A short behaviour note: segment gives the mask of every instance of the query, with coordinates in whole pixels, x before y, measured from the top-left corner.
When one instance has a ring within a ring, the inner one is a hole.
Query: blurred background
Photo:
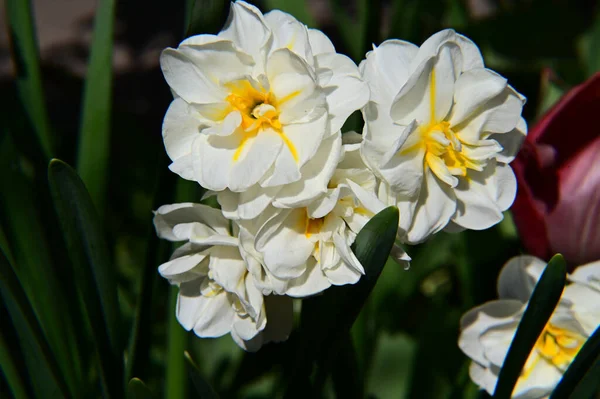
[[[114,42],[111,85],[109,153],[105,200],[99,206],[111,260],[116,267],[119,305],[123,316],[123,330],[140,325],[136,361],[130,375],[141,378],[156,397],[189,397],[195,395],[180,353],[187,349],[204,376],[222,397],[267,398],[280,396],[284,389],[283,366],[286,350],[284,345],[269,344],[256,354],[243,353],[228,336],[218,339],[200,339],[185,331],[174,321],[174,291],[156,272],[158,265],[168,259],[172,247],[154,238],[152,210],[165,203],[200,200],[203,191],[192,183],[179,181],[167,170],[169,163],[161,138],[161,121],[172,98],[160,71],[158,57],[164,47],[175,47],[186,35],[219,32],[228,14],[228,1],[198,0],[192,9],[189,1],[150,1],[120,0],[115,2]],[[481,49],[487,66],[508,78],[509,83],[529,99],[523,113],[531,127],[566,90],[582,82],[598,69],[600,45],[600,6],[593,0],[351,0],[251,1],[264,12],[277,8],[287,11],[310,27],[320,28],[333,40],[337,50],[359,62],[370,48],[388,38],[405,39],[419,45],[433,33],[449,26],[472,39]],[[413,259],[411,270],[405,270],[390,260],[352,331],[364,391],[372,398],[475,398],[480,394],[468,377],[468,360],[457,347],[460,317],[467,309],[496,297],[496,279],[501,266],[513,255],[528,252],[522,245],[510,213],[501,224],[487,231],[437,235],[424,244],[406,249]],[[15,83],[21,60],[11,56],[10,33],[4,3],[0,10],[0,116],[2,120],[0,223],[16,258],[43,248],[56,265],[67,257],[45,185],[47,160],[41,157]],[[53,156],[75,166],[84,90],[97,2],[92,0],[36,0],[32,2],[39,49],[42,85],[54,144]],[[18,342],[5,306],[0,307],[1,332],[6,342]],[[355,113],[343,130],[361,130],[361,115]],[[23,239],[15,239],[23,225],[36,225]],[[0,397],[10,397],[8,386],[0,374]],[[334,397],[334,382],[326,380],[326,397]],[[93,370],[84,378],[95,379]],[[89,397],[96,397],[93,385]]]

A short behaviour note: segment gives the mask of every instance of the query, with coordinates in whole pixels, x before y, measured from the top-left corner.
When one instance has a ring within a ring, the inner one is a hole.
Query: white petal
[[[369,99],[370,94],[368,85],[362,79],[355,63],[349,58],[341,54],[329,53],[317,57],[317,61],[319,68],[326,68],[333,71],[333,76],[328,82],[325,88],[329,113],[332,118],[330,128],[331,132],[335,132],[339,130],[350,115],[355,111],[363,107]]]
[[[363,77],[368,84],[371,90],[371,100],[385,107],[389,107],[393,99],[401,88],[409,78],[410,66],[412,60],[416,55],[418,51],[418,47],[409,42],[398,40],[386,40],[380,46],[375,48],[367,53],[366,58],[361,64],[360,69]]]
[[[197,181],[204,187],[210,190],[219,191],[223,190],[228,187],[234,154],[242,139],[241,132],[228,136],[210,136],[202,135],[194,141],[193,150],[194,159],[193,160],[194,174]]]
[[[315,154],[321,145],[325,134],[327,131],[327,114],[323,113],[320,117],[309,122],[286,125],[283,128],[283,134],[290,142],[285,144],[287,150],[293,150],[294,157],[292,160],[300,167],[304,166]]]
[[[500,326],[491,327],[481,334],[480,341],[483,346],[486,358],[495,366],[501,367],[514,337],[518,324],[518,320],[512,323]]]
[[[260,58],[261,51],[272,35],[259,9],[252,5],[239,0],[238,2],[232,2],[229,16],[224,28],[219,34],[219,37],[231,40],[240,48],[247,53],[255,57],[255,59]]]
[[[490,368],[485,368],[475,362],[471,362],[469,369],[469,375],[473,381],[482,388],[486,390],[490,395],[493,395],[495,388],[497,382],[498,376],[492,372]]]
[[[500,153],[496,154],[496,158],[499,162],[508,163],[513,161],[526,137],[528,129],[525,119],[521,117],[516,127],[508,133],[491,134],[489,138],[498,142],[503,148],[503,149]]]
[[[516,196],[517,184],[516,178],[512,168],[507,165],[501,164],[497,164],[496,169],[496,185],[497,183],[496,199],[498,207],[503,211],[507,210],[513,203]]]
[[[597,261],[589,263],[577,267],[574,272],[569,275],[569,280],[577,283],[587,285],[599,292],[600,292],[600,261]]]
[[[313,257],[308,260],[306,271],[299,277],[289,281],[289,287],[286,292],[286,294],[292,297],[306,297],[323,291],[331,286],[331,284],[326,276]]]
[[[515,397],[527,399],[534,399],[547,397],[552,391],[562,377],[562,373],[552,364],[541,357],[540,357],[526,379],[522,378],[519,379],[513,393]]]
[[[159,237],[170,240],[176,240],[179,238],[173,234],[173,229],[177,224],[193,222],[199,222],[209,227],[217,233],[221,235],[229,235],[229,223],[223,216],[219,210],[202,204],[186,203],[178,203],[180,204],[163,205],[155,212],[154,225]]]
[[[235,193],[227,190],[218,193],[218,201],[221,206],[222,211],[225,217],[229,219],[243,219],[247,220],[257,218],[267,207],[282,187],[268,187],[264,188],[257,184],[244,191],[239,193]]]
[[[170,158],[174,161],[191,153],[193,141],[199,134],[201,122],[195,113],[185,101],[180,98],[175,98],[168,109],[163,122],[162,133],[165,148]]]
[[[202,131],[203,134],[211,135],[226,136],[233,134],[236,130],[241,125],[242,121],[242,117],[240,111],[235,111],[228,113],[226,117],[221,121],[215,125],[204,129]]]
[[[276,216],[268,220],[259,231],[256,236],[256,249],[263,254],[265,265],[274,276],[284,279],[290,279],[300,276],[306,269],[306,262],[314,250],[314,243],[309,240],[305,235],[306,213],[304,209],[296,209],[294,210],[283,210]]]
[[[489,101],[500,94],[507,87],[507,80],[491,70],[490,69],[473,69],[462,74],[456,82],[454,97],[455,107],[450,121],[452,125],[458,124],[464,120],[479,108],[483,106]]]
[[[210,262],[209,266],[211,273],[211,278],[227,291],[235,294],[242,299],[245,297],[245,292],[244,281],[246,273],[246,267],[237,247],[227,247],[221,246],[210,249]]]
[[[282,139],[276,132],[271,129],[266,129],[259,132],[255,137],[249,138],[244,142],[241,154],[232,166],[229,187],[233,191],[242,191],[247,189],[258,182],[262,178],[273,163],[281,150],[283,143]]]
[[[506,133],[512,131],[521,120],[521,112],[526,99],[521,96],[508,85],[505,90],[497,96],[490,100],[483,106],[479,108],[458,126],[454,126],[454,130],[462,141],[468,143],[475,143],[480,140],[486,138],[486,135],[496,133]]]
[[[273,92],[278,102],[278,106],[281,113],[279,119],[284,124],[302,121],[306,122],[322,115],[326,110],[325,96],[316,82],[316,77],[308,64],[296,54],[287,49],[279,49],[271,54],[267,62],[267,75]]]
[[[273,10],[265,15],[265,20],[272,31],[274,36],[273,49],[286,48],[297,54],[306,60],[311,65],[313,56],[309,40],[308,31],[305,25],[301,23],[290,14],[277,10]]]
[[[198,313],[196,322],[193,328],[195,334],[201,337],[217,337],[230,333],[236,314],[229,299],[229,294],[223,291],[212,298],[201,297],[200,301],[207,302],[200,313]]]
[[[202,274],[200,270],[193,271],[207,256],[206,254],[200,253],[184,256],[174,259],[159,266],[158,270],[162,277],[168,279],[171,284],[187,282],[196,279]]]
[[[501,299],[515,299],[524,303],[528,301],[539,278],[539,274],[544,270],[546,263],[539,259],[533,256],[523,255],[512,258],[504,265],[499,275],[497,286],[498,294]],[[534,274],[530,273],[534,270]]]
[[[161,54],[160,61],[163,74],[167,82],[173,91],[184,100],[189,103],[197,103],[199,104],[220,102],[225,97],[226,93],[213,81],[185,54],[181,51],[170,48],[166,48]]]
[[[341,137],[339,133],[323,141],[317,152],[312,159],[303,166],[301,170],[302,178],[300,181],[284,186],[273,201],[273,205],[280,208],[297,207],[307,206],[312,200],[327,192],[327,185],[336,168],[342,152]]]
[[[445,227],[449,220],[456,213],[456,198],[453,191],[443,183],[440,183],[430,171],[426,171],[425,175],[411,227],[407,233],[406,242],[411,243],[416,243],[421,242],[433,234],[439,231]]]
[[[214,35],[215,41],[201,44],[192,44],[188,42],[185,46],[180,46],[178,50],[194,63],[194,64],[203,74],[207,78],[212,82],[220,86],[225,83],[251,74],[254,61],[252,57],[238,50],[235,45],[231,41],[220,39]]]
[[[315,56],[319,54],[336,52],[332,43],[329,39],[324,33],[319,30],[315,29],[308,29],[308,33],[310,44],[312,51]]]
[[[348,242],[347,237],[341,234],[334,234],[333,238],[335,245],[337,251],[344,263],[347,268],[352,269],[352,274],[347,273],[347,275],[357,278],[353,281],[356,282],[360,276],[365,273],[365,271],[359,260],[358,260],[353,252],[350,247],[353,242]]]

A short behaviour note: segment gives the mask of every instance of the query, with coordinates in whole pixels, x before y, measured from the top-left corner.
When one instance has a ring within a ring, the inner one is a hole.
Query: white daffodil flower
[[[161,68],[175,98],[168,110],[163,123],[163,138],[167,152],[172,161],[170,169],[185,179],[196,181],[209,190],[218,191],[229,190],[239,194],[232,197],[236,203],[230,214],[247,219],[254,218],[277,197],[280,206],[292,206],[323,193],[339,157],[340,148],[331,145],[347,117],[366,103],[369,96],[368,86],[363,82],[357,67],[348,57],[336,53],[329,39],[318,30],[309,29],[290,15],[279,11],[273,11],[263,16],[257,8],[239,0],[231,5],[231,13],[224,29],[217,35],[200,35],[191,37],[182,42],[177,49],[168,48],[161,54]]]
[[[528,129],[521,113],[525,99],[511,87],[503,77],[485,67],[479,49],[469,39],[450,30],[444,30],[432,36],[419,47],[401,40],[388,40],[369,52],[359,67],[371,90],[371,99],[363,110],[365,123],[362,153],[367,163],[382,180],[380,198],[389,205],[397,205],[401,214],[399,234],[404,241],[414,243],[423,241],[430,235],[446,227],[450,230],[473,229],[478,230],[487,228],[502,220],[502,212],[512,204],[516,191],[516,180],[508,164],[513,159]]]
[[[377,199],[375,192],[377,183],[374,175],[367,169],[362,160],[359,151],[360,144],[344,145],[344,155],[328,184],[327,192],[305,207],[290,209],[278,209],[271,206],[257,221],[240,222],[240,238],[243,256],[248,259],[249,269],[254,275],[258,286],[262,288],[264,295],[272,292],[298,297],[313,295],[326,289],[330,286],[356,283],[365,271],[350,248],[361,228],[369,221],[372,216],[384,208],[384,204]],[[411,259],[404,253],[398,257],[405,261]]]
[[[594,286],[600,279],[600,262],[595,264],[578,268],[568,279],[572,282],[565,289],[558,305],[531,352],[511,397],[522,399],[535,399],[546,398],[552,391],[586,340],[600,324],[600,287]],[[467,312],[462,318],[459,345],[463,352],[473,360],[470,367],[470,376],[475,383],[492,395],[495,389],[499,373],[533,289],[546,265],[543,261],[531,256],[520,256],[512,259],[503,267],[498,282],[499,300],[489,302]]]
[[[201,204],[182,203],[162,206],[155,212],[154,223],[158,236],[171,241],[186,241],[183,245],[174,251],[171,260],[159,266],[159,273],[171,283],[177,285],[179,289],[176,312],[177,320],[187,331],[192,330],[200,337],[217,337],[230,333],[235,342],[245,350],[256,351],[267,341],[281,341],[287,339],[292,327],[292,319],[293,313],[291,299],[282,296],[265,298],[255,285],[253,276],[247,270],[246,264],[240,253],[236,233],[237,227],[233,223],[234,235],[230,231],[230,222],[224,218],[220,211]],[[267,327],[267,316],[270,320]]]

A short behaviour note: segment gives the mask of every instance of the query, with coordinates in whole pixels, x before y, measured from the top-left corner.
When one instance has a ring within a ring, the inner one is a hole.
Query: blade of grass
[[[106,395],[118,397],[122,392],[122,347],[119,334],[120,317],[117,299],[116,280],[98,217],[85,186],[74,170],[62,161],[54,159],[49,163],[48,176],[53,199],[71,259],[77,284],[80,290],[92,331],[95,336],[93,340],[99,359],[99,371]]]
[[[184,354],[187,365],[190,377],[193,383],[200,398],[205,399],[215,399],[219,397],[210,384],[203,377],[201,372],[187,351],[186,350]]]
[[[69,391],[47,341],[24,291],[17,277],[3,252],[0,252],[0,294],[4,303],[8,310],[21,342],[21,347],[25,353],[26,361],[32,381],[35,381],[34,388],[38,395],[46,395],[50,397],[69,397]]]
[[[268,10],[273,10],[277,9],[288,13],[292,15],[301,22],[305,24],[310,27],[316,27],[316,22],[314,18],[311,14],[309,10],[308,5],[306,0],[266,0],[265,3]]]
[[[129,382],[127,388],[127,399],[148,399],[152,398],[152,394],[143,381],[137,378],[132,378]]]
[[[53,146],[49,120],[44,100],[39,61],[39,54],[30,0],[5,0],[6,9],[13,60],[16,72],[18,93],[24,109],[33,127],[41,148],[46,158],[50,159],[53,153]]]
[[[112,77],[113,28],[114,22],[115,0],[99,0],[96,14],[91,51],[84,91],[81,125],[77,158],[77,170],[87,188],[100,215],[104,215],[104,205],[107,181],[111,118]]]
[[[535,343],[545,327],[561,297],[566,281],[566,264],[564,258],[560,255],[555,255],[550,261],[546,267],[532,294],[527,307],[519,324],[501,370],[493,397],[495,399],[509,399],[511,395],[527,359]]]
[[[22,286],[67,382],[71,394],[75,395],[82,386],[80,354],[76,337],[77,329],[75,325],[77,312],[73,311],[72,298],[67,294],[72,291],[66,286],[68,279],[65,275],[68,271],[62,266],[54,262],[51,253],[48,235],[44,229],[40,211],[40,204],[36,202],[40,193],[35,186],[25,175],[19,165],[18,153],[9,135],[5,135],[0,143],[0,187],[11,187],[0,191],[0,219],[3,225],[2,230],[4,237],[0,244],[11,264],[15,267],[14,271]]]
[[[2,330],[0,330],[0,369],[12,393],[13,397],[18,398],[25,398],[31,396],[28,392],[12,355],[3,334]]]
[[[549,399],[569,398],[579,383],[584,379],[586,372],[592,368],[600,355],[600,327],[598,327],[592,335],[588,339],[580,350],[577,355],[563,375],[562,378],[552,393]],[[582,396],[574,396],[578,397]]]
[[[167,361],[165,365],[166,369],[166,379],[165,398],[170,399],[178,399],[187,397],[187,381],[186,377],[184,351],[186,350],[187,332],[178,322],[176,316],[176,308],[178,291],[178,287],[172,285],[169,292],[168,323]]]

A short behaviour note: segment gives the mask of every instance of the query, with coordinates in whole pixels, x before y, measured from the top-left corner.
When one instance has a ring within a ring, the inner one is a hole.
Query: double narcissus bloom
[[[472,229],[478,230],[488,228],[502,220],[502,212],[512,204],[516,190],[515,176],[507,165],[513,159],[526,132],[526,125],[521,112],[525,99],[511,87],[503,77],[485,68],[479,50],[469,39],[449,29],[433,35],[420,48],[410,43],[397,40],[388,40],[372,50],[361,64],[360,69],[371,90],[371,100],[363,110],[365,122],[363,154],[369,165],[382,181],[380,195],[383,201],[400,209],[400,234],[404,241],[411,243],[420,242],[445,227],[451,230]]]
[[[193,330],[195,334],[201,337],[218,337],[229,333],[237,344],[247,350],[256,350],[264,343],[272,340],[279,341],[287,339],[292,327],[292,306],[290,298],[281,296],[269,298],[271,302],[270,306],[266,306],[262,293],[255,285],[252,274],[248,273],[245,262],[239,251],[237,234],[238,228],[223,216],[219,210],[202,204],[182,203],[162,206],[155,213],[154,224],[159,237],[175,242],[182,241],[186,242],[174,252],[170,260],[159,267],[159,273],[171,283],[179,287],[176,314],[179,323],[187,330]],[[266,330],[269,308],[276,309],[277,316],[271,321]]]
[[[370,53],[360,69],[347,57],[338,53],[323,32],[308,28],[286,13],[274,11],[264,15],[253,6],[241,1],[233,3],[227,24],[219,34],[189,37],[176,49],[168,48],[161,55],[161,67],[174,96],[163,122],[163,140],[171,162],[170,169],[185,179],[196,181],[218,199],[219,209],[188,203],[163,206],[154,214],[157,235],[168,240],[185,242],[158,271],[180,289],[176,316],[182,325],[203,338],[231,334],[236,343],[246,350],[257,350],[263,343],[286,339],[292,320],[291,298],[315,295],[333,285],[355,284],[366,271],[350,249],[360,230],[378,212],[388,205],[400,206],[400,236],[406,242],[419,242],[446,226],[481,229],[498,222],[514,197],[514,178],[506,163],[510,161],[526,128],[519,114],[524,101],[501,77],[484,68],[477,46],[451,31],[440,32],[418,48],[405,42],[388,41]],[[366,126],[364,136],[347,132],[342,140],[341,127],[351,113],[364,107]],[[404,263],[410,258],[397,246],[392,256]]]
[[[529,399],[539,399],[547,397],[552,391],[587,339],[600,324],[600,261],[576,268],[574,273],[568,276],[570,283],[566,287],[558,305],[531,352],[513,392],[512,398]],[[506,264],[500,274],[498,285],[499,300],[489,302],[471,310],[464,315],[461,321],[461,334],[459,338],[459,345],[463,352],[473,360],[470,369],[470,376],[475,383],[492,395],[495,389],[499,373],[521,318],[533,289],[546,265],[543,261],[532,256],[521,256],[512,259]]]
[[[230,190],[235,193],[229,214],[233,218],[253,219],[271,203],[280,207],[300,206],[326,191],[326,185],[339,159],[339,145],[334,145],[343,123],[352,112],[361,108],[368,100],[369,92],[359,73],[357,66],[347,57],[337,53],[328,38],[318,30],[309,29],[290,15],[279,11],[273,11],[263,16],[257,8],[244,2],[234,2],[225,28],[217,35],[200,35],[191,37],[182,42],[177,49],[166,49],[161,56],[161,67],[175,98],[166,114],[163,125],[163,136],[167,152],[173,162],[169,168],[184,178],[196,181],[209,190],[217,191]]]

